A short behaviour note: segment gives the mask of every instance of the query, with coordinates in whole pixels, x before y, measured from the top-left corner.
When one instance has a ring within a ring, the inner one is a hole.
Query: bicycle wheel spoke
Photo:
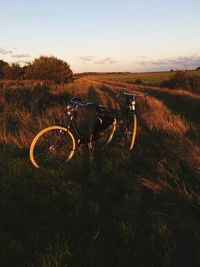
[[[38,161],[41,165],[41,163],[44,164],[42,163],[48,159],[47,155],[41,154],[39,156],[38,154],[36,160],[37,158],[37,163]]]
[[[42,165],[46,164],[49,160],[51,156],[49,153],[48,156],[44,157],[42,162],[41,165]]]

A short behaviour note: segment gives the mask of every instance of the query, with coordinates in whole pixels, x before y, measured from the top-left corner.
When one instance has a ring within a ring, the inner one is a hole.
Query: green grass
[[[145,84],[158,86],[162,82],[165,80],[169,80],[174,74],[176,72],[165,71],[167,72],[154,72],[134,73],[128,73],[102,74],[91,75],[90,77],[94,79],[101,80],[109,81],[120,82],[134,83],[138,80],[142,81]],[[189,75],[191,75],[200,76],[200,71],[192,70],[191,71],[187,71]]]

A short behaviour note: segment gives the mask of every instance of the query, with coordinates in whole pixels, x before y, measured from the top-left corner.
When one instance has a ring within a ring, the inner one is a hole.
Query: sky
[[[191,69],[200,66],[200,0],[64,0],[0,0],[0,58],[8,62],[18,62],[22,64],[29,62],[42,55],[49,56],[54,56],[67,62],[74,72],[101,71],[129,71],[133,72],[178,69]]]

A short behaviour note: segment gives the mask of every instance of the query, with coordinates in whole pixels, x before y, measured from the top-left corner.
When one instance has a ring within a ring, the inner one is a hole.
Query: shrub
[[[144,84],[142,80],[140,79],[136,79],[135,82],[135,84],[143,85]]]
[[[45,57],[43,56],[39,58],[34,60],[31,64],[27,66],[25,74],[25,78],[28,79],[44,80],[48,80],[53,81],[57,83],[65,83],[71,81],[73,74],[72,70],[71,70],[69,65],[65,62],[55,57]]]
[[[13,63],[10,65],[4,65],[3,70],[2,68],[3,72],[3,79],[12,80],[16,80],[23,79],[23,69],[19,64]]]
[[[195,93],[200,93],[200,77],[198,76],[193,75],[189,75],[187,72],[179,71],[174,74],[174,75],[171,79],[161,82],[160,86],[168,87],[171,88],[175,89],[179,88],[194,92]]]
[[[3,70],[5,66],[8,66],[8,63],[2,60],[0,60],[0,78],[1,80],[4,76],[4,74]]]

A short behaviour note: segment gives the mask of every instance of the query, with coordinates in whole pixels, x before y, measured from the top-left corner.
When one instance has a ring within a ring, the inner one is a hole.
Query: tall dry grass
[[[132,266],[133,262],[137,266],[148,266],[149,262],[154,266],[189,266],[190,262],[198,261],[199,237],[199,224],[198,215],[200,196],[199,188],[200,168],[200,149],[197,136],[191,135],[194,125],[198,128],[198,119],[195,120],[193,106],[194,100],[198,107],[199,99],[193,94],[182,91],[171,91],[167,89],[153,89],[148,87],[126,84],[126,89],[130,92],[141,92],[145,90],[149,92],[149,97],[142,99],[138,99],[137,106],[138,127],[135,146],[133,153],[128,153],[123,145],[119,130],[110,146],[104,152],[95,156],[92,164],[85,156],[74,160],[68,165],[53,169],[41,170],[37,173],[28,163],[28,149],[35,134],[43,128],[53,124],[67,124],[66,106],[68,99],[72,95],[104,105],[108,108],[118,111],[123,104],[122,98],[116,98],[116,94],[124,84],[115,82],[104,82],[83,78],[65,86],[51,85],[46,87],[34,86],[17,88],[8,86],[0,89],[0,142],[4,149],[1,159],[0,169],[4,173],[2,185],[3,203],[5,220],[2,224],[5,232],[2,238],[4,262],[27,263],[31,266],[43,266],[66,265],[79,266],[80,262],[84,262],[86,266],[93,266],[98,262],[98,266]],[[79,109],[80,124],[85,119],[84,124],[91,119],[92,110],[83,110]],[[181,241],[183,236],[192,249],[186,249]],[[187,111],[175,102],[187,102]],[[11,220],[15,221],[21,232],[16,231]],[[4,151],[15,146],[11,153]],[[144,253],[148,254],[148,259],[144,258]],[[20,232],[24,233],[25,238],[21,237]],[[171,103],[173,96],[176,101]],[[185,263],[181,265],[183,258]]]

